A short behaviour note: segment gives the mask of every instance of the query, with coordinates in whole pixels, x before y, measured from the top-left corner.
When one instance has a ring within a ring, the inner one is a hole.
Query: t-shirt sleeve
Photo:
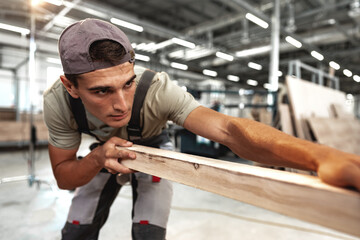
[[[49,143],[54,146],[59,148],[66,149],[74,149],[79,147],[81,139],[80,133],[76,129],[71,127],[72,123],[72,120],[68,111],[64,110],[64,102],[63,105],[50,97],[47,98],[44,98],[44,120],[48,128],[49,134]]]
[[[195,100],[193,96],[171,81],[169,77],[166,73],[162,72],[158,74],[158,80],[154,84],[156,85],[151,89],[155,89],[153,97],[153,102],[159,106],[159,114],[167,116],[167,119],[172,121],[181,126],[183,126],[185,120],[190,113],[196,108],[201,105]]]

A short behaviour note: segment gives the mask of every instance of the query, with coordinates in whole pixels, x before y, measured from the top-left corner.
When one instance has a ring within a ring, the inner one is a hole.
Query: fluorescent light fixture
[[[344,75],[348,77],[351,77],[353,75],[351,71],[347,69],[344,69],[343,72]]]
[[[263,67],[259,64],[253,62],[249,62],[248,64],[248,68],[249,67],[256,70],[260,71],[262,68]]]
[[[61,65],[61,60],[57,58],[53,58],[49,57],[45,59],[47,60],[46,61],[50,63],[59,64]]]
[[[324,56],[318,52],[316,51],[312,51],[311,54],[313,57],[320,61],[322,61],[324,58]]]
[[[217,51],[219,52],[216,52],[216,56],[220,58],[224,59],[228,61],[233,61],[234,59],[235,58],[231,55],[226,53],[221,52]]]
[[[172,44],[173,44],[173,43],[172,39],[170,39],[156,44],[154,45],[153,50],[157,50],[163,48],[164,48]]]
[[[187,47],[192,49],[196,47],[197,46],[193,43],[182,39],[176,38],[172,38],[171,40],[175,43],[179,45]]]
[[[238,57],[246,57],[258,54],[269,52],[271,48],[271,46],[261,46],[263,47],[259,47],[245,50],[239,51],[238,51],[234,54]]]
[[[354,75],[353,77],[354,81],[359,82],[360,82],[360,76],[358,75]]]
[[[150,57],[145,55],[137,54],[135,54],[135,59],[143,61],[148,62],[150,61]]]
[[[243,103],[239,103],[239,107],[240,109],[244,109],[245,108],[245,104]]]
[[[22,35],[26,35],[30,33],[30,30],[28,29],[23,28],[15,26],[2,23],[0,23],[0,29],[3,29],[15,32],[21,33]]]
[[[227,79],[231,81],[238,82],[240,79],[238,76],[232,75],[227,75]]]
[[[329,66],[336,70],[339,70],[340,69],[340,65],[337,63],[333,61],[330,61],[329,64]]]
[[[136,48],[137,47],[137,43],[131,43],[132,48]]]
[[[217,76],[217,72],[215,71],[210,70],[206,69],[204,69],[203,72],[203,74],[208,76],[215,77]]]
[[[247,13],[245,16],[247,19],[253,22],[261,27],[265,29],[269,27],[269,24],[263,20],[250,13]]]
[[[110,21],[114,24],[130,29],[138,32],[143,32],[143,30],[144,30],[142,26],[130,23],[116,18],[111,18]]]
[[[44,1],[57,6],[60,6],[64,3],[62,1],[58,0],[42,0]]]
[[[354,99],[354,96],[351,94],[347,94],[346,97],[347,99],[352,100]]]
[[[259,83],[255,80],[249,79],[247,80],[247,84],[253,86],[257,86],[258,84]]]
[[[266,89],[271,90],[272,89],[272,85],[270,83],[266,83],[262,86]]]
[[[278,71],[278,72],[277,76],[280,77],[283,75],[282,71]]]
[[[287,36],[285,39],[287,42],[291,44],[297,48],[301,48],[302,47],[302,43],[299,41],[290,36]]]
[[[188,68],[188,66],[184,64],[173,62],[171,62],[170,65],[171,67],[183,70],[187,70]]]

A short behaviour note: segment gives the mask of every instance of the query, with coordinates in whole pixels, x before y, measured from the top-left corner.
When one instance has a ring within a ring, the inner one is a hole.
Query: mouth
[[[112,114],[107,116],[113,120],[118,121],[125,119],[128,115],[127,111],[126,113],[120,114]]]

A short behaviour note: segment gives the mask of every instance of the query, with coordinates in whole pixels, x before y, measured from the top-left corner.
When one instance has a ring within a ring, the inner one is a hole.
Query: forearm
[[[319,163],[317,161],[319,154],[324,154],[323,148],[327,148],[327,147],[290,136],[278,130],[268,126],[248,119],[236,118],[231,118],[228,123],[227,129],[229,133],[227,140],[225,143],[232,151],[241,157],[251,160],[271,165],[289,167],[300,169],[316,171]]]
[[[62,189],[73,189],[77,187],[82,186],[86,184],[100,171],[102,167],[95,161],[94,157],[94,153],[90,152],[88,155],[81,159],[77,160],[75,156],[68,158],[53,166],[54,175],[57,181],[58,187]],[[51,159],[51,153],[50,156]]]

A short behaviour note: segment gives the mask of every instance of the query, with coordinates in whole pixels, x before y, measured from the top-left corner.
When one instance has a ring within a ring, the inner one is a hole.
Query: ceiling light
[[[283,75],[282,71],[278,71],[278,72],[277,76],[280,77]]]
[[[238,82],[240,79],[238,76],[230,75],[229,76],[228,74],[227,79],[231,81]]]
[[[324,56],[316,51],[312,51],[311,54],[313,57],[320,61],[322,61],[324,58]]]
[[[135,59],[147,62],[150,61],[150,57],[145,55],[137,54],[135,54]]]
[[[290,36],[287,36],[285,39],[287,42],[298,48],[301,48],[302,47],[302,43],[299,41]]]
[[[253,22],[261,27],[265,29],[268,28],[269,24],[263,20],[250,13],[247,13],[245,16],[247,19]]]
[[[232,55],[221,52],[216,52],[216,56],[220,58],[224,59],[228,61],[233,61],[234,59],[234,57]]]
[[[22,35],[26,35],[30,33],[30,30],[28,29],[23,28],[19,27],[6,24],[0,23],[0,29],[3,29],[15,32],[21,33]]]
[[[253,86],[257,86],[258,84],[259,83],[255,80],[249,79],[247,80],[247,84]]]
[[[354,98],[355,97],[351,94],[347,94],[346,97],[348,100],[353,100]]]
[[[262,46],[264,47],[259,47],[245,50],[239,51],[238,51],[234,54],[238,57],[245,57],[254,55],[264,53],[269,52],[271,48],[271,46]]]
[[[173,43],[172,39],[170,39],[156,44],[154,45],[153,50],[157,50],[163,48],[164,48],[172,44],[173,44]]]
[[[170,65],[171,67],[183,70],[187,70],[188,68],[188,66],[184,64],[173,62],[171,62]]]
[[[360,76],[356,75],[353,76],[354,81],[359,82],[360,82]]]
[[[263,67],[259,64],[253,62],[249,62],[248,65],[248,67],[252,68],[256,70],[259,70],[259,72],[262,68]]]
[[[351,77],[353,75],[351,71],[347,69],[344,69],[343,72],[344,75],[348,77]]]
[[[340,69],[340,65],[337,63],[333,61],[330,61],[329,64],[329,66],[336,70],[339,70]]]
[[[45,59],[47,60],[46,61],[50,63],[59,64],[61,64],[61,60],[57,58],[53,58],[49,57]]]
[[[111,18],[110,21],[114,24],[130,29],[138,32],[143,32],[143,30],[144,30],[142,26],[130,23],[116,18]]]
[[[211,70],[205,69],[203,70],[203,74],[208,76],[215,77],[217,76],[217,72]]]
[[[196,45],[193,43],[182,39],[176,38],[172,38],[171,40],[175,43],[179,45],[184,46],[189,48],[193,48],[191,49],[195,48]]]
[[[266,83],[262,86],[266,89],[271,90],[272,89],[272,85],[270,83]]]

